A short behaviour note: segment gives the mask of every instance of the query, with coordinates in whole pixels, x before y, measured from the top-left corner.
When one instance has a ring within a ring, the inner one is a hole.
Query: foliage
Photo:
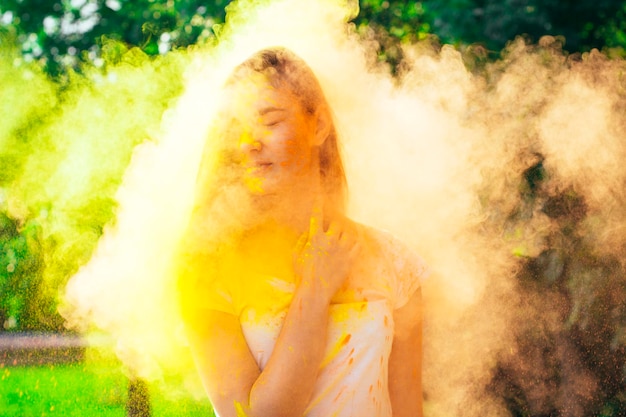
[[[510,41],[520,35],[527,36],[531,42],[536,42],[544,35],[560,36],[564,38],[567,49],[571,52],[581,52],[596,48],[601,49],[606,46],[613,47],[626,47],[625,24],[626,2],[610,0],[503,0],[428,0],[417,2],[361,0],[361,12],[355,21],[360,26],[371,25],[384,28],[390,35],[400,40],[410,40],[434,33],[443,43],[462,45],[480,43],[496,54]]]
[[[22,224],[16,219],[10,217],[5,213],[0,212],[0,321],[7,330],[18,329],[25,330],[62,329],[62,323],[56,312],[56,297],[50,297],[41,280],[43,265],[43,253],[41,245],[41,228],[34,220]]]
[[[16,34],[25,56],[30,59],[39,61],[54,75],[67,66],[77,68],[81,61],[101,63],[100,58],[107,39],[117,40],[124,44],[138,46],[149,55],[164,53],[172,48],[183,47],[205,41],[213,36],[212,27],[214,23],[223,21],[227,0],[217,0],[210,2],[199,0],[168,1],[138,0],[4,0],[0,6],[0,14],[6,29]]]
[[[360,12],[353,22],[363,32],[372,32],[381,45],[381,58],[397,64],[402,56],[397,43],[432,37],[461,46],[479,43],[495,54],[518,35],[525,35],[534,43],[545,34],[564,37],[567,49],[571,52],[581,52],[596,48],[626,48],[626,2],[611,0],[504,0],[431,0],[406,2],[397,0],[360,0]],[[99,65],[108,39],[139,47],[149,55],[163,54],[171,49],[211,41],[214,37],[214,25],[223,22],[228,0],[218,0],[207,2],[201,0],[167,1],[143,0],[3,0],[0,4],[0,28],[16,36],[26,58],[40,62],[50,74],[56,74],[68,67],[76,69],[83,62],[94,62]]]
[[[525,224],[524,216],[532,212],[544,214],[559,227],[546,237],[551,244],[537,256],[521,258],[517,278],[523,302],[516,306],[521,311],[528,311],[535,319],[529,320],[526,314],[518,314],[514,324],[516,330],[517,344],[515,357],[500,360],[491,387],[507,404],[515,416],[558,415],[598,415],[614,417],[622,416],[626,406],[624,375],[626,351],[623,335],[626,330],[626,307],[623,302],[626,297],[626,288],[622,279],[626,271],[620,260],[606,254],[599,254],[592,237],[582,225],[589,215],[585,201],[573,188],[558,191],[550,188],[548,178],[541,162],[525,171],[523,191],[534,190],[521,197],[522,204],[510,218],[511,223]]]
[[[0,63],[0,107],[5,117],[0,122],[0,321],[6,330],[54,330],[63,328],[63,319],[57,314],[58,291],[89,257],[105,225],[113,219],[115,206],[114,196],[134,146],[150,137],[148,131],[158,124],[164,111],[182,87],[179,55],[150,57],[137,48],[128,48],[125,44],[110,39],[106,41],[103,55],[106,65],[99,67],[85,65],[80,74],[70,70],[62,77],[50,78],[33,62],[27,62],[9,45],[16,38],[6,34],[0,37],[2,59]],[[130,115],[127,111],[127,105],[135,105],[136,112]],[[102,163],[101,156],[104,152],[109,158],[107,163]]]
[[[623,258],[626,248],[621,234],[615,239],[606,237],[609,227],[603,226],[612,216],[612,205],[624,207],[623,178],[616,179],[616,191],[599,203],[594,193],[602,186],[601,179],[618,173],[612,172],[606,176],[585,170],[584,163],[595,160],[589,152],[575,173],[567,177],[557,168],[559,156],[549,152],[537,140],[549,141],[533,122],[540,119],[555,79],[570,74],[590,73],[589,86],[599,89],[602,84],[600,73],[620,85],[626,65],[626,61],[609,59],[599,53],[572,55],[562,51],[560,42],[548,38],[533,46],[511,45],[502,52],[503,58],[485,67],[486,102],[498,106],[498,111],[504,113],[511,129],[524,132],[523,145],[516,156],[525,168],[508,179],[506,195],[515,199],[504,204],[499,201],[502,190],[483,207],[489,213],[503,213],[503,220],[485,222],[488,227],[533,236],[525,241],[541,242],[532,250],[513,250],[518,259],[516,286],[518,298],[507,300],[516,318],[509,324],[516,338],[510,353],[501,354],[490,388],[503,401],[514,416],[623,416],[626,409],[626,282],[626,265]],[[547,93],[520,97],[507,106],[498,103],[496,97],[504,75],[514,73],[516,64],[523,68],[528,61],[541,64],[531,66],[538,74],[530,82],[541,87],[536,90]],[[612,86],[611,93],[617,110],[626,105],[626,90]],[[625,138],[623,130],[616,130],[610,137],[622,146]],[[536,230],[528,230],[533,222],[544,223]],[[576,138],[570,137],[565,146],[576,146]],[[621,224],[623,211],[617,209]],[[488,200],[488,191],[480,196]],[[576,176],[584,178],[583,183],[576,180]]]

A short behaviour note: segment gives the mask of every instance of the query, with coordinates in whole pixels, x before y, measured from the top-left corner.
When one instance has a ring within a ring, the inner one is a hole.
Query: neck
[[[321,191],[321,187],[318,182],[317,184],[311,184],[310,187],[301,187],[302,192],[296,193],[291,193],[288,197],[277,198],[263,210],[266,214],[261,221],[257,223],[256,231],[262,234],[270,233],[273,229],[277,238],[292,240],[294,244],[301,235],[309,230],[312,215],[317,205],[321,205],[321,210],[325,230],[328,226],[328,223],[341,214],[339,211],[329,206]]]

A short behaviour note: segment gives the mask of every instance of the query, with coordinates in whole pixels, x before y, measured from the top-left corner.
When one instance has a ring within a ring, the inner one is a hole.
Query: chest
[[[246,309],[251,309],[255,311],[276,313],[285,310],[289,305],[296,289],[298,280],[294,272],[291,255],[285,256],[284,252],[279,254],[271,251],[266,251],[256,256],[240,257],[237,265],[238,273],[231,275],[237,279],[232,281],[230,288],[237,314],[241,314]],[[370,253],[366,247],[352,263],[343,285],[334,297],[331,304],[350,304],[391,299],[393,290],[390,279],[393,273],[389,265],[385,262],[383,257]]]
[[[379,358],[386,363],[391,347],[394,326],[391,306],[389,302],[383,299],[374,301],[366,301],[332,304],[329,311],[330,317],[327,330],[327,344],[321,369],[327,372],[337,369],[349,369],[350,367],[371,366],[372,361]],[[269,311],[265,310],[259,310],[253,306],[246,307],[240,316],[240,323],[247,343],[260,369],[264,368],[273,350],[287,313],[286,309]]]

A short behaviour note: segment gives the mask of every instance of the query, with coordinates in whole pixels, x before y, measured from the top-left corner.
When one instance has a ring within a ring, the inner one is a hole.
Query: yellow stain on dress
[[[256,231],[247,236],[234,253],[225,253],[220,260],[221,266],[219,273],[215,278],[232,296],[233,309],[235,314],[240,315],[246,308],[255,313],[250,317],[257,321],[265,320],[267,314],[274,315],[289,308],[296,286],[292,263],[291,246],[287,240],[283,238],[284,231],[271,226],[270,230]]]
[[[236,401],[235,400],[234,406],[235,404],[236,416],[239,417],[248,417],[247,413],[244,411],[243,407],[240,402]]]
[[[326,366],[335,358],[345,345],[347,345],[351,338],[351,334],[348,333],[343,336],[339,338],[333,345],[331,349],[327,352],[325,357],[320,366],[320,368],[324,368]]]

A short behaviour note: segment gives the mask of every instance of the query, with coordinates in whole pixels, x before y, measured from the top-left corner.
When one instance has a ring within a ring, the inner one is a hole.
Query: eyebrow
[[[269,106],[271,107],[266,107],[259,110],[259,115],[263,116],[269,113],[278,111],[280,112],[284,112],[287,110],[283,108],[273,107]]]

